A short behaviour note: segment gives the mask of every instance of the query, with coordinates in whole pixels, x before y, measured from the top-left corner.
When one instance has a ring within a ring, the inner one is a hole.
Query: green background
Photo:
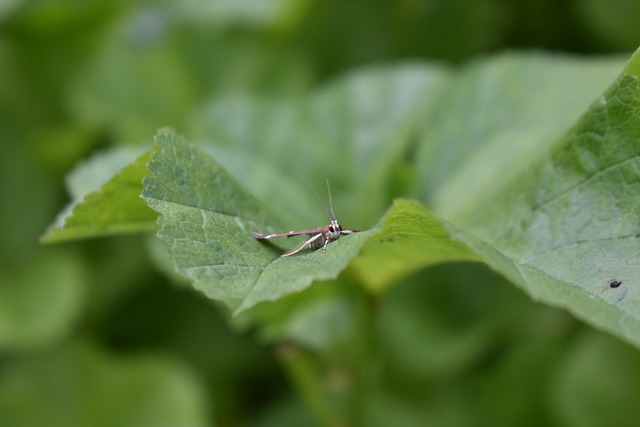
[[[566,312],[532,302],[529,297],[483,264],[454,262],[417,271],[382,292],[362,289],[357,271],[231,319],[228,309],[196,292],[174,275],[152,233],[42,246],[38,240],[71,197],[80,198],[150,147],[157,129],[169,125],[194,140],[217,134],[214,157],[262,196],[276,215],[298,227],[324,218],[305,185],[294,187],[273,171],[281,160],[291,181],[312,177],[317,188],[327,175],[335,179],[336,207],[356,227],[372,227],[397,196],[419,196],[439,213],[472,224],[468,206],[475,206],[470,186],[514,177],[518,164],[491,162],[491,150],[469,162],[464,151],[381,151],[374,154],[421,166],[384,172],[367,158],[342,160],[339,143],[329,150],[312,132],[300,131],[300,151],[283,160],[257,156],[243,141],[278,140],[282,104],[341,106],[330,90],[355,72],[367,75],[400,64],[428,65],[427,88],[449,78],[458,79],[445,103],[418,102],[410,108],[437,111],[444,125],[437,129],[421,129],[417,138],[471,140],[470,133],[506,138],[538,132],[546,146],[523,140],[518,156],[539,156],[615,79],[640,40],[640,3],[629,0],[520,1],[494,0],[339,1],[309,0],[217,1],[12,1],[0,5],[0,426],[172,426],[427,425],[458,426],[497,425],[622,426],[640,423],[640,355],[632,346],[583,324]],[[481,94],[469,100],[467,87],[484,89],[512,102],[504,112],[511,127],[497,129],[490,120],[449,123],[445,118],[490,108]],[[545,86],[546,91],[580,93],[582,98],[549,108],[542,97],[512,91],[516,77]],[[574,79],[575,69],[553,64],[553,58],[576,60],[579,54],[590,64]],[[371,126],[374,132],[405,135],[404,115],[388,128]],[[123,202],[142,224],[155,218],[142,206]],[[439,169],[451,163],[459,167],[451,180],[443,180]],[[331,109],[331,120],[343,118],[349,130],[350,110]],[[538,52],[520,59],[505,52],[522,50]],[[348,182],[357,181],[361,194],[348,195]],[[273,195],[284,188],[292,191],[290,200]],[[125,224],[104,234],[130,231]],[[145,164],[133,164],[132,176]],[[379,147],[392,147],[381,136]]]

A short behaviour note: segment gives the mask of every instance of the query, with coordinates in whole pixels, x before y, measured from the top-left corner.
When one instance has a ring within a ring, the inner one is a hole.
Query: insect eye
[[[331,232],[335,232],[335,229],[333,225],[330,225],[329,227],[329,231]]]

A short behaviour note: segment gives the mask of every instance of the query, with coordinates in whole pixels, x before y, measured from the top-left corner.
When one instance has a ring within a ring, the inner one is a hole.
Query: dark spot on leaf
[[[617,280],[614,279],[614,280],[609,281],[609,285],[611,288],[615,288],[619,287],[622,283],[621,281]]]

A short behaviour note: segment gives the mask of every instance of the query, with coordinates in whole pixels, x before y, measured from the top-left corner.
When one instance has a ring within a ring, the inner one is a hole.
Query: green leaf
[[[211,158],[170,130],[164,129],[156,137],[157,150],[148,166],[150,175],[144,179],[143,197],[152,208],[160,213],[158,236],[167,243],[176,270],[193,281],[195,287],[210,297],[225,302],[236,314],[253,306],[262,301],[274,300],[306,288],[315,280],[327,280],[335,278],[357,254],[370,233],[364,232],[345,237],[330,245],[326,252],[312,251],[299,256],[284,258],[268,243],[260,242],[252,237],[251,232],[274,232],[279,221]]]
[[[373,235],[360,256],[353,261],[352,266],[363,283],[372,291],[380,292],[406,275],[421,268],[440,263],[465,260],[476,261],[480,259],[463,244],[451,239],[441,220],[433,216],[429,210],[417,201],[402,199],[396,199],[392,208],[384,217],[377,233]]]
[[[125,358],[113,358],[88,345],[74,345],[69,348],[38,357],[25,357],[14,362],[4,364],[0,386],[0,417],[4,425],[16,427],[46,426],[102,426],[145,427],[168,426],[200,427],[206,425],[204,391],[196,378],[182,366],[163,358],[149,355]]]
[[[462,180],[456,184],[459,203],[451,195],[447,198],[456,204],[436,202],[438,208],[454,218],[455,226],[444,223],[445,227],[453,238],[466,244],[487,263],[521,287],[536,299],[568,309],[578,317],[597,327],[607,330],[640,346],[640,313],[637,306],[638,296],[634,284],[639,282],[637,249],[638,219],[637,207],[640,201],[637,142],[640,138],[638,123],[640,107],[638,82],[639,56],[637,52],[632,58],[625,72],[589,109],[566,135],[557,142],[551,151],[529,166],[525,173],[515,174],[512,166],[505,171],[506,182],[489,187],[497,178],[474,178],[468,174],[479,168],[470,167],[465,172],[472,197],[462,197]],[[623,284],[616,289],[609,286],[610,280],[620,280]],[[507,158],[494,155],[499,166]],[[441,171],[451,161],[444,159]],[[525,161],[520,148],[520,163]],[[491,110],[483,110],[482,114],[491,114]]]
[[[464,227],[465,233],[454,232],[455,236],[481,253],[494,254],[484,257],[488,263],[522,287],[535,298],[557,306],[565,307],[581,319],[640,345],[640,312],[637,302],[640,298],[637,285],[640,280],[637,236],[640,232],[640,172],[638,141],[640,137],[640,88],[637,73],[640,53],[636,52],[624,74],[594,103],[570,131],[557,143],[552,151],[511,182],[496,195],[475,208],[483,214],[481,219],[469,219],[456,225]],[[611,280],[619,280],[623,284],[616,288],[608,286]]]
[[[150,210],[139,196],[142,190],[142,178],[147,174],[146,165],[150,158],[150,151],[140,155],[141,150],[137,148],[122,148],[111,152],[94,156],[91,160],[77,168],[69,177],[68,186],[73,199],[69,206],[62,212],[40,241],[48,243],[114,234],[146,231],[155,229],[156,214]]]

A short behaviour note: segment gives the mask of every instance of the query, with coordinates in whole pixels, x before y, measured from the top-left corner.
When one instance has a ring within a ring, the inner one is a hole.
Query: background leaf
[[[88,126],[107,127],[113,130],[120,141],[148,141],[150,136],[162,123],[169,122],[180,124],[197,98],[193,80],[189,76],[187,64],[182,60],[177,33],[167,31],[172,17],[152,5],[142,5],[132,4],[128,13],[107,28],[101,48],[82,71],[69,92],[69,106],[76,120]],[[157,102],[158,88],[170,102]]]
[[[483,214],[482,207],[536,159],[546,154],[566,131],[584,112],[586,108],[620,73],[627,58],[595,59],[560,57],[547,54],[534,54],[504,53],[491,58],[475,61],[460,71],[438,98],[438,107],[424,122],[420,143],[417,150],[418,197],[429,205],[435,213],[455,223],[473,223]]]
[[[355,337],[358,333],[358,321],[355,307],[361,304],[362,291],[356,282],[349,279],[348,275],[341,275],[338,279],[314,283],[303,292],[293,293],[274,301],[264,302],[251,309],[244,311],[233,318],[233,324],[241,330],[258,330],[260,338],[267,342],[292,341],[303,347],[321,351],[339,347]]]
[[[156,216],[139,197],[142,190],[141,180],[146,174],[146,164],[150,158],[150,153],[140,154],[142,150],[135,148],[122,148],[107,154],[96,155],[91,161],[75,170],[69,177],[68,186],[73,200],[58,217],[55,222],[41,239],[44,243],[122,233],[146,231],[154,229]]]
[[[11,426],[22,427],[41,425],[58,426],[79,426],[83,425],[106,426],[115,425],[137,427],[172,425],[200,427],[205,423],[204,408],[204,392],[195,377],[181,366],[170,360],[155,356],[142,356],[126,358],[114,358],[89,345],[77,345],[70,349],[56,352],[48,358],[34,357],[11,363],[3,369],[0,387],[0,410],[4,423]],[[36,403],[38,410],[23,410],[25,406],[31,407]]]
[[[343,225],[353,228],[365,228],[373,226],[387,209],[392,196],[404,192],[408,184],[397,176],[404,163],[421,121],[437,104],[435,95],[447,80],[445,68],[431,64],[404,64],[390,67],[377,67],[353,73],[321,88],[305,99],[264,100],[259,97],[237,96],[213,100],[197,114],[189,133],[193,140],[204,143],[213,156],[231,172],[264,203],[268,204],[291,228],[307,228],[310,223],[326,222],[326,216],[306,184],[311,181],[323,194],[325,178],[330,181],[336,214]]]
[[[84,283],[88,274],[81,258],[74,252],[60,250],[47,256],[41,255],[28,267],[15,266],[0,277],[0,350],[34,349],[49,345],[71,333],[74,324],[80,316],[85,297]]]
[[[555,377],[549,388],[551,405],[559,420],[568,425],[596,426],[606,422],[621,425],[640,421],[640,413],[636,411],[620,411],[620,407],[625,407],[640,398],[640,387],[635,380],[640,374],[638,363],[637,350],[622,345],[612,337],[602,334],[587,333],[579,337],[574,348],[559,361]],[[604,372],[599,368],[603,360],[615,362]]]

